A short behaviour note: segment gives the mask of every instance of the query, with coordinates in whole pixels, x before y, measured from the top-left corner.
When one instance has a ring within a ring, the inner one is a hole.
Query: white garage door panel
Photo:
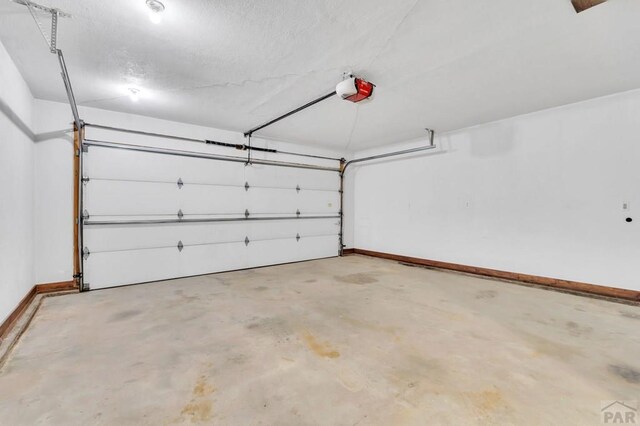
[[[243,269],[250,266],[247,256],[247,251],[244,242],[213,245],[189,246],[185,247],[178,255],[181,269],[179,276],[185,276],[198,275],[231,270]]]
[[[283,221],[253,222],[247,222],[247,226],[246,230],[251,241],[281,238],[295,238],[297,234],[301,237],[307,237],[317,235],[333,235],[337,238],[339,231],[339,221],[334,218],[328,218],[326,219],[315,219],[311,220],[295,219]]]
[[[92,146],[84,155],[83,175],[90,179],[83,187],[84,209],[90,214],[83,228],[83,244],[90,254],[84,261],[84,282],[94,289],[334,256],[338,255],[340,222],[336,217],[340,211],[339,177],[336,172],[238,163],[96,147]],[[122,221],[179,221],[179,210],[183,215],[180,223],[142,223],[113,224]],[[212,219],[236,218],[232,222],[216,222]],[[319,219],[304,219],[304,216],[332,216]],[[188,222],[195,219],[208,220],[200,223]],[[277,218],[277,220],[254,220],[261,218]],[[249,220],[244,219],[246,209],[249,213]],[[92,222],[110,222],[101,225]]]
[[[339,211],[339,206],[340,198],[337,190],[329,191],[303,190],[299,191],[287,189],[250,188],[248,192],[248,204],[251,208],[249,212],[275,214],[294,214],[299,210],[302,215],[337,214]],[[268,211],[257,211],[262,206],[268,206]]]
[[[113,181],[105,181],[93,179],[86,186],[90,186],[90,190],[86,190],[86,206],[91,206],[91,211],[86,208],[91,216],[103,216],[114,215],[123,216],[156,215],[166,215],[175,217],[180,209],[186,216],[198,214],[203,215],[214,213],[219,214],[243,214],[246,201],[246,195],[244,190],[236,187],[200,185],[191,185],[185,184],[181,189],[175,184],[165,184],[149,182]]]
[[[93,253],[84,262],[84,282],[92,289],[96,289],[129,284],[159,280],[180,276],[179,258],[175,254],[176,248],[157,249],[100,253]]]
[[[242,242],[228,244],[197,246],[187,246],[180,252],[175,248],[170,248],[103,253],[92,253],[85,263],[86,273],[85,282],[89,283],[91,289],[95,289],[188,276],[231,270],[248,268],[246,245]]]
[[[250,188],[247,192],[247,202],[248,208],[251,214],[259,215],[263,214],[280,215],[295,215],[298,204],[298,198],[295,190],[287,190],[263,188]]]
[[[179,178],[186,182],[198,183],[245,184],[245,166],[241,163],[214,161],[206,159],[183,157],[142,152],[128,151],[92,146],[84,156],[84,163],[83,167],[85,174],[98,178],[115,178],[137,180],[177,182]]]
[[[318,214],[322,215],[329,214],[335,215],[339,213],[340,207],[340,195],[337,190],[329,191],[317,191],[305,190],[299,192],[297,205],[298,203],[300,210],[304,214]]]
[[[195,223],[131,226],[127,225],[119,226],[85,226],[84,237],[85,246],[90,247],[90,253],[122,250],[145,249],[155,247],[177,247],[179,240],[185,245],[202,244],[209,244],[240,241],[244,241],[247,234],[247,224],[243,222],[234,222],[226,223]]]
[[[276,167],[261,165],[253,165],[246,168],[245,173],[246,179],[250,185],[271,187],[288,188],[295,189],[297,185],[302,189],[313,189],[338,190],[340,183],[339,174],[332,172],[319,170],[284,167]]]

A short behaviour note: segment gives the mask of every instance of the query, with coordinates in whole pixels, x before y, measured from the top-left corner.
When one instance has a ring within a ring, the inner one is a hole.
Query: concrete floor
[[[317,424],[361,425],[376,424],[600,424],[601,401],[640,399],[640,308],[626,305],[450,273],[411,267],[384,260],[353,256],[47,298],[0,373],[0,422],[4,425],[41,424],[81,425],[96,424]]]

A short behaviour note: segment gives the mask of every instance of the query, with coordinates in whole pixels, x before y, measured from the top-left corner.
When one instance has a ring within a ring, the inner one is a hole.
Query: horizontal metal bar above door
[[[192,223],[205,223],[228,222],[266,221],[299,220],[335,219],[340,219],[340,215],[326,216],[299,216],[264,217],[253,217],[221,218],[182,219],[157,219],[135,220],[118,220],[106,221],[84,220],[83,224],[87,226],[107,226],[112,225],[116,226],[123,225],[142,225],[165,224]]]
[[[216,160],[241,163],[247,163],[247,158],[239,157],[180,150],[153,147],[130,144],[126,144],[104,141],[85,139],[83,142],[83,147],[92,147],[90,146],[105,148],[125,150],[157,154]],[[329,167],[307,164],[276,161],[272,160],[252,159],[250,163],[270,166],[285,167],[326,171],[340,173],[340,168]]]
[[[239,146],[244,148],[242,149],[250,149],[258,151],[263,151],[267,148],[254,147],[250,147],[246,145],[241,145],[221,143],[204,139],[200,139],[188,137],[178,136],[160,133],[135,130],[111,126],[102,125],[84,122],[85,127],[90,127],[105,130],[139,135],[153,137],[191,142],[194,142],[208,144],[220,144],[223,146],[232,146],[237,148]],[[273,150],[269,149],[268,152],[272,152],[276,154],[281,154],[312,158],[335,161],[342,161],[342,159],[333,157],[295,152],[285,151],[278,149]]]

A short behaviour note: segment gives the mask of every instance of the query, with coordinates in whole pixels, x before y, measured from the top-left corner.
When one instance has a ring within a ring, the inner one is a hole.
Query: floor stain
[[[287,321],[279,317],[267,317],[257,319],[245,326],[247,329],[266,334],[279,340],[287,339],[293,332]]]
[[[607,370],[611,373],[623,379],[627,382],[633,384],[640,384],[640,371],[628,366],[620,365],[609,365]]]
[[[477,392],[463,392],[462,397],[470,406],[478,421],[478,424],[487,424],[508,423],[505,417],[509,417],[510,408],[500,391],[494,389]]]
[[[504,403],[502,395],[499,391],[495,390],[485,390],[485,391],[473,393],[467,393],[466,395],[472,402],[475,407],[484,415],[489,414],[494,411]]]
[[[414,349],[406,349],[412,351],[403,357],[401,361],[392,366],[388,378],[394,384],[397,389],[405,389],[413,391],[416,387],[421,387],[421,392],[417,393],[405,394],[404,397],[406,401],[413,405],[418,405],[423,393],[436,392],[445,389],[450,380],[449,373],[439,359],[427,357],[420,353],[414,352]]]
[[[313,283],[317,282],[317,279],[309,279],[304,281],[306,283]]]
[[[201,422],[207,421],[211,419],[212,413],[212,402],[209,400],[204,400],[202,401],[193,401],[186,405],[181,412],[181,415],[190,419],[192,423]]]
[[[568,321],[567,323],[566,321],[566,327],[571,335],[574,336],[578,337],[584,335],[589,334],[593,331],[593,327],[589,327],[583,326],[572,321]]]
[[[260,292],[268,290],[269,288],[265,286],[261,286],[253,288],[253,290]]]
[[[201,375],[194,386],[192,393],[192,397],[189,403],[184,406],[181,412],[182,419],[188,419],[193,423],[209,421],[212,417],[213,411],[213,402],[207,398],[209,396],[215,392],[215,388],[207,382],[207,376]]]
[[[357,319],[347,315],[342,314],[338,316],[342,320],[356,328],[361,329],[366,329],[366,330],[382,332],[390,334],[397,339],[399,338],[398,333],[400,329],[397,327],[389,325],[384,325],[364,320]]]
[[[340,356],[340,353],[331,347],[328,342],[322,343],[318,342],[314,336],[310,332],[306,331],[302,335],[303,339],[309,348],[317,355],[322,357],[331,358],[336,358]]]
[[[627,318],[635,319],[640,320],[640,314],[630,312],[626,311],[619,311],[620,315]]]
[[[572,346],[557,342],[529,333],[520,331],[520,333],[528,342],[533,348],[533,356],[538,357],[543,355],[561,359],[565,359],[576,355],[580,352]]]
[[[362,273],[357,273],[353,274],[333,277],[338,281],[344,283],[356,284],[361,285],[374,283],[378,281],[372,274]]]
[[[126,320],[134,317],[139,315],[143,312],[139,310],[127,310],[125,311],[119,312],[111,316],[108,320],[108,322],[117,322]]]
[[[498,294],[498,292],[494,290],[484,290],[476,293],[475,298],[478,299],[490,299],[495,298]]]

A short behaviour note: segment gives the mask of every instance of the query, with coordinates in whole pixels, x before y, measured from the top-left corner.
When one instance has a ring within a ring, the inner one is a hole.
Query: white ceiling
[[[599,96],[640,87],[640,0],[613,0],[576,15],[570,0],[261,0],[163,0],[167,9],[159,26],[148,21],[144,0],[39,0],[73,15],[72,19],[61,19],[58,44],[63,49],[79,104],[232,130],[244,131],[333,90],[344,70],[352,70],[378,85],[373,102],[356,105],[333,98],[262,131],[261,135],[302,143],[354,150],[421,137],[425,126],[446,131]],[[48,50],[26,8],[4,0],[0,0],[0,37],[37,98],[60,101],[66,100],[55,57]],[[135,85],[143,91],[139,103],[130,102],[125,89]]]

